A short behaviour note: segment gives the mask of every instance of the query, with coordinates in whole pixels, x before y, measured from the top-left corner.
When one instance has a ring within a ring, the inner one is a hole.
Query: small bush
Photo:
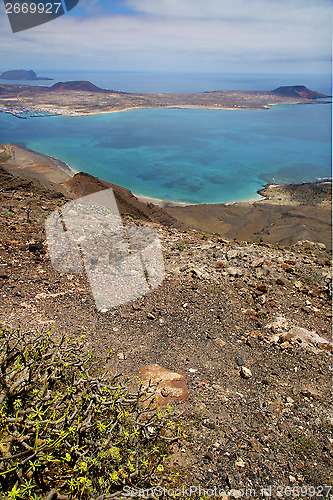
[[[181,434],[181,430],[167,417],[170,407],[163,413],[158,409],[154,409],[153,387],[144,390],[141,384],[133,394],[127,387],[131,381],[98,369],[101,363],[84,352],[83,341],[62,338],[59,342],[52,338],[50,332],[39,334],[23,334],[19,330],[12,332],[0,326],[0,494],[0,498],[37,500],[46,499],[89,499],[102,500],[116,496],[126,485],[137,488],[148,488],[169,480],[178,475],[165,470],[171,445]]]
[[[304,436],[298,436],[294,442],[294,448],[296,453],[307,456],[307,455],[311,455],[317,451],[317,445],[313,438]]]

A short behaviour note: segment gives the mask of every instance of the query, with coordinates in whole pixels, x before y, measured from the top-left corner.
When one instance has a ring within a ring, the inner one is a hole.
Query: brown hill
[[[114,193],[120,213],[124,216],[128,216],[152,222],[157,222],[163,225],[177,227],[182,227],[182,223],[177,221],[173,216],[169,214],[163,209],[150,203],[147,204],[139,200],[127,189],[102,180],[87,173],[80,172],[65,182],[60,185],[64,194],[74,199],[107,189],[113,189]]]
[[[51,91],[83,91],[99,93],[108,93],[109,91],[105,89],[102,89],[96,86],[90,82],[88,81],[70,81],[66,82],[59,82],[55,84],[48,89]]]
[[[307,99],[315,99],[329,97],[329,96],[319,93],[315,91],[312,91],[303,85],[298,85],[296,86],[282,86],[275,89],[271,92],[272,94],[285,97],[299,97]]]

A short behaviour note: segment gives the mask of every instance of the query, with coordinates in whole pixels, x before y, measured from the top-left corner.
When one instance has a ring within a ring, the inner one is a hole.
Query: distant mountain
[[[298,85],[296,86],[282,86],[275,89],[271,92],[272,94],[285,97],[299,97],[309,99],[314,99],[330,97],[326,95],[318,93],[319,92],[312,91],[303,85]]]
[[[75,91],[79,91],[106,93],[110,91],[103,89],[102,89],[96,86],[90,82],[88,81],[71,81],[67,82],[59,82],[55,84],[48,89],[51,91],[66,91],[70,90]]]
[[[32,81],[43,80],[52,80],[51,78],[41,77],[37,77],[37,74],[32,70],[28,71],[20,69],[21,70],[15,70],[7,71],[3,73],[0,75],[0,79],[9,80],[20,80],[24,81],[28,80]]]

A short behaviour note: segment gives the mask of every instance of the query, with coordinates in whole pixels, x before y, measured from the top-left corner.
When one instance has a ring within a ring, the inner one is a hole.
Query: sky
[[[72,71],[131,71],[245,73],[276,74],[329,74],[331,70],[331,34],[332,0],[80,0],[79,4],[64,16],[37,27],[13,34],[2,2],[0,6],[0,70],[21,69]]]

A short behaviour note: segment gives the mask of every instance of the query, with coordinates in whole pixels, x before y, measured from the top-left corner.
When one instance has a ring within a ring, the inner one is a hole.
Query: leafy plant
[[[127,387],[135,381],[126,379],[120,375],[98,370],[101,362],[84,352],[84,337],[79,341],[63,337],[58,341],[51,337],[51,333],[23,333],[0,327],[0,493],[5,500],[29,499],[89,499],[102,500],[116,496],[126,485],[137,488],[148,488],[168,481],[167,472],[171,444],[182,436],[181,428],[168,419],[169,407],[164,413],[156,407],[154,395],[157,386],[150,386],[145,390],[140,382],[133,394]]]

